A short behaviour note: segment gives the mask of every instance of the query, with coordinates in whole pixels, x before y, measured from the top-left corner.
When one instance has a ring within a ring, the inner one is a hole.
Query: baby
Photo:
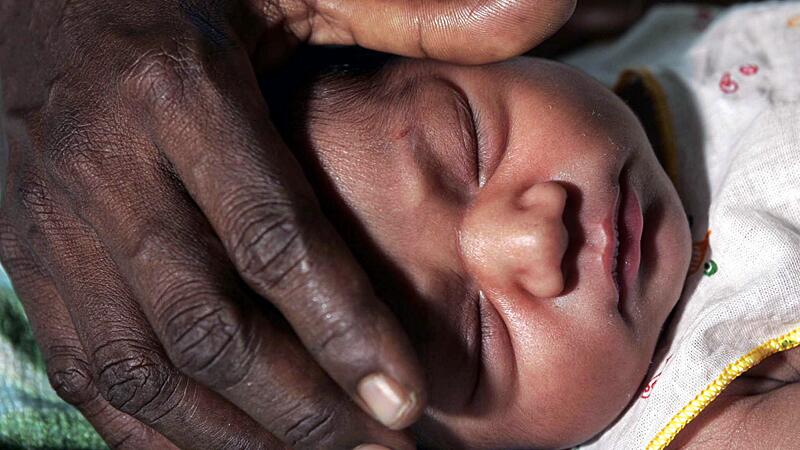
[[[678,171],[698,161],[681,155],[702,150],[679,145],[687,132],[667,110],[665,89],[650,72],[627,73],[617,88],[637,114],[621,98],[581,71],[552,61],[528,58],[483,67],[463,67],[430,62],[374,57],[380,62],[339,67],[314,78],[294,113],[306,120],[303,129],[284,130],[307,170],[326,211],[369,272],[378,295],[390,305],[411,336],[429,377],[430,408],[414,430],[423,448],[563,448],[583,443],[607,429],[601,448],[645,446],[655,433],[641,441],[627,417],[645,397],[670,359],[687,364],[682,371],[704,371],[694,383],[703,388],[737,358],[696,366],[677,352],[664,358],[677,339],[675,329],[688,328],[680,315],[670,320],[674,327],[661,334],[680,298],[682,311],[706,305],[696,279],[685,288],[686,276],[708,261],[709,204],[677,196]],[[791,306],[770,310],[773,324],[740,341],[748,349],[762,343],[761,332],[773,339],[794,329],[800,320],[797,282],[789,282],[776,294]],[[793,204],[784,223],[800,224],[800,205]],[[727,101],[726,82],[744,83],[712,71]],[[779,138],[799,148],[796,128]],[[794,168],[775,166],[775,180],[784,179]],[[677,409],[653,420],[658,432]],[[679,392],[695,398],[694,385],[685,383]],[[786,98],[796,119],[799,98]],[[703,121],[687,114],[680,117],[701,126]],[[701,210],[690,222],[685,211]],[[797,183],[783,187],[792,190],[799,199]],[[717,173],[707,175],[711,181],[726,178]],[[755,63],[739,73],[759,71]],[[787,206],[762,204],[766,211]],[[699,242],[692,255],[692,233]],[[763,15],[765,7],[746,10]],[[796,251],[785,260],[797,262]]]

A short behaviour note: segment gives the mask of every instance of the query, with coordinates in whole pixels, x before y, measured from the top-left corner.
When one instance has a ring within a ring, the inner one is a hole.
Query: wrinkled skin
[[[401,430],[421,415],[426,399],[423,372],[398,322],[375,296],[361,269],[324,217],[299,167],[272,126],[256,83],[256,71],[275,67],[298,43],[353,44],[400,54],[468,63],[495,61],[527,50],[556,30],[571,14],[575,2],[551,0],[504,1],[497,0],[406,2],[401,0],[245,1],[193,0],[4,0],[0,6],[0,66],[8,178],[2,192],[0,254],[25,305],[57,392],[81,411],[113,448],[351,448],[364,442],[409,449],[414,443]],[[374,420],[359,395],[359,381],[372,373],[384,374],[410,404],[401,415]]]

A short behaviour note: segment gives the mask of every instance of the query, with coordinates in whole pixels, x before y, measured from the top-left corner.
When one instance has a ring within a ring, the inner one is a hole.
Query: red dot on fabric
[[[726,72],[722,77],[719,83],[720,90],[726,94],[731,94],[737,92],[739,88],[739,84],[734,80],[729,72]]]
[[[759,69],[758,65],[752,64],[748,64],[746,65],[742,65],[739,69],[739,70],[743,75],[748,76],[754,75],[758,73]]]

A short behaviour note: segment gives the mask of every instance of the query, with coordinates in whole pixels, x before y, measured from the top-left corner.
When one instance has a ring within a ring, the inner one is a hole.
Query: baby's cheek
[[[518,413],[509,418],[509,422],[527,426],[528,431],[535,424],[538,445],[557,448],[575,445],[586,441],[607,427],[621,412],[635,394],[646,370],[648,359],[645,352],[635,350],[627,337],[627,333],[619,333],[609,329],[593,329],[584,327],[571,333],[554,333],[552,338],[538,346],[531,346],[522,351],[530,353],[528,357],[519,358],[520,388]]]

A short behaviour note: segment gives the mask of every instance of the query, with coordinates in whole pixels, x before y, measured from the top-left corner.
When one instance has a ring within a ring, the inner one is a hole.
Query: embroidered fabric
[[[800,329],[800,161],[800,13],[800,1],[759,3],[722,10],[686,5],[671,5],[654,9],[643,21],[617,42],[585,50],[564,59],[611,85],[624,69],[639,69],[626,74],[657,85],[667,113],[676,155],[675,183],[691,221],[695,255],[683,295],[664,334],[642,391],[615,424],[581,448],[596,449],[663,448],[734,379],[771,354],[795,347]]]

